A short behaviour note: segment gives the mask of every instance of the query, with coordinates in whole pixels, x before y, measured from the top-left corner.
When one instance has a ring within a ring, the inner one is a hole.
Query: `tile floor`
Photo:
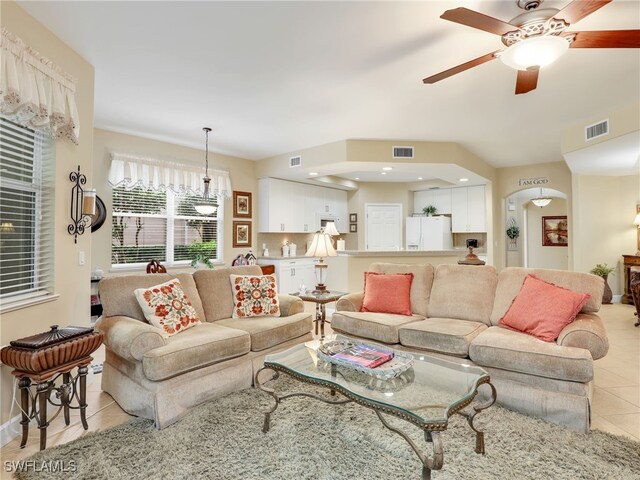
[[[628,437],[640,441],[640,327],[634,327],[635,318],[633,314],[634,308],[628,305],[615,304],[603,306],[600,313],[608,332],[610,343],[610,350],[606,357],[595,362],[595,384],[593,404],[593,428]],[[100,390],[100,376],[96,375],[92,384],[87,387],[89,432],[103,430],[134,418],[121,410],[111,397]],[[66,427],[61,414],[52,422],[48,430],[47,446],[60,445],[86,434],[81,425],[78,412],[72,412],[71,425]],[[31,425],[27,446],[23,449],[19,448],[19,438],[15,439],[0,450],[0,456],[3,462],[22,459],[38,451],[39,445],[39,431]],[[104,352],[98,351],[95,356],[96,360],[101,361]],[[9,478],[3,467],[0,471],[0,478]]]

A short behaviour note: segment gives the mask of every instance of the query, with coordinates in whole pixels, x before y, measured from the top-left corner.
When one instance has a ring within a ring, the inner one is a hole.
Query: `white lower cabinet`
[[[278,259],[271,259],[263,258],[258,261],[259,264],[273,264],[275,268],[276,281],[278,293],[283,294],[288,294],[299,291],[302,284],[308,289],[312,289],[315,285],[315,274],[314,270],[315,258],[310,257],[308,258]]]

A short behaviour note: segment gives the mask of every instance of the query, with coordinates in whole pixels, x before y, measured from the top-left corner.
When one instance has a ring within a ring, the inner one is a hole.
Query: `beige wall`
[[[78,237],[78,244],[67,232],[67,224],[71,221],[69,216],[72,184],[69,180],[69,173],[80,165],[81,172],[85,174],[90,185],[96,181],[92,171],[94,81],[94,71],[93,67],[13,2],[5,1],[0,3],[2,26],[18,37],[78,80],[76,98],[80,122],[80,140],[77,146],[66,140],[56,141],[55,196],[55,246],[55,292],[60,296],[57,300],[3,314],[0,323],[0,343],[4,345],[15,339],[46,331],[51,324],[70,325],[88,325],[90,321],[90,261],[80,267],[78,260],[80,251],[84,251],[88,260],[91,250],[91,236],[87,233]],[[1,366],[0,399],[1,408],[0,423],[8,422],[11,403],[13,377],[9,367]]]
[[[102,227],[92,235],[93,249],[91,260],[92,269],[99,265],[106,273],[111,267],[111,188],[108,183],[108,175],[110,163],[110,151],[151,157],[168,158],[199,166],[204,164],[204,151],[163,142],[99,129],[95,129],[94,134],[93,165],[95,178],[100,180],[95,183],[98,195],[103,200],[107,208],[107,219]],[[255,162],[234,157],[226,156],[209,152],[210,168],[229,170],[233,190],[253,192],[252,221],[252,250],[258,253],[257,236],[257,183],[254,170]],[[248,248],[232,249],[233,199],[226,199],[224,210],[223,260],[227,265],[240,253],[247,253]]]
[[[623,291],[623,273],[621,267],[623,254],[634,255],[637,248],[636,227],[632,224],[636,213],[636,205],[639,199],[640,177],[636,175],[615,177],[611,176],[579,176],[574,176],[573,233],[577,241],[572,254],[575,271],[587,272],[597,264],[602,263],[617,267],[614,275],[609,277],[609,283],[614,294],[620,295]]]
[[[567,203],[565,199],[555,197],[550,204],[543,208],[537,207],[530,202],[526,204],[527,216],[527,255],[528,259],[527,266],[530,268],[544,268],[568,270],[568,247],[554,246],[542,246],[542,216],[563,216],[567,215]]]

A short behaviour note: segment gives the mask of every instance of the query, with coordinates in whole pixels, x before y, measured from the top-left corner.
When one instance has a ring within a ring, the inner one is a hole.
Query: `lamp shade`
[[[551,198],[547,197],[539,197],[531,200],[534,205],[541,208],[547,206],[552,200]]]
[[[318,232],[314,234],[312,242],[305,255],[311,257],[319,257],[321,258],[333,256],[337,256],[336,250],[333,248],[331,237],[328,233]]]
[[[325,223],[324,232],[325,233],[331,236],[335,236],[340,235],[340,234],[336,227],[335,222],[331,221]]]
[[[207,203],[201,202],[194,205],[194,209],[199,213],[202,215],[210,215],[215,213],[217,209],[217,206],[212,204],[213,203]]]
[[[569,43],[565,38],[552,35],[543,35],[524,39],[510,46],[500,57],[502,62],[512,68],[519,70],[526,70],[533,67],[544,67],[552,63],[565,53],[569,47]]]
[[[640,226],[640,213],[638,213],[635,218],[633,224],[637,226]]]

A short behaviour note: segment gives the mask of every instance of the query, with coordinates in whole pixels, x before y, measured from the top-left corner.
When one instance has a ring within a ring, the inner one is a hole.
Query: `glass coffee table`
[[[320,344],[316,341],[298,345],[284,351],[266,356],[263,367],[255,375],[255,386],[273,397],[275,404],[265,415],[263,433],[268,432],[272,415],[282,400],[297,396],[309,397],[333,404],[357,403],[374,411],[384,426],[406,440],[422,462],[422,480],[431,479],[431,471],[442,469],[444,452],[440,432],[447,429],[449,418],[456,413],[465,417],[476,436],[475,453],[484,454],[484,434],[474,426],[474,419],[477,413],[493,405],[496,399],[496,391],[487,372],[463,359],[448,359],[421,353],[412,352],[414,359],[413,366],[395,378],[384,380],[356,371],[349,367],[337,366],[319,359],[316,352]],[[281,371],[299,381],[328,388],[331,395],[326,397],[306,392],[297,392],[281,395],[264,384],[278,378]],[[422,429],[427,443],[431,444],[432,454],[425,453],[405,432],[391,425],[383,415],[395,416]],[[482,384],[490,390],[488,399],[485,403],[472,404]],[[273,374],[262,383],[259,378],[262,372],[272,370]],[[329,336],[328,339],[349,339],[344,336]],[[336,392],[344,397],[335,397]]]

